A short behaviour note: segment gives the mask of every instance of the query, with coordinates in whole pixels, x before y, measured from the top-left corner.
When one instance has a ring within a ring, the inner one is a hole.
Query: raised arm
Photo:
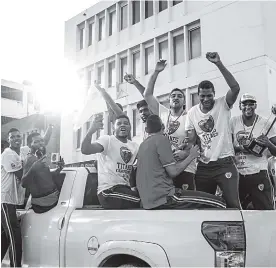
[[[136,79],[132,74],[128,74],[126,73],[124,77],[124,80],[130,84],[133,84],[138,90],[142,96],[144,96],[145,88],[142,84],[139,84],[141,83],[137,80]]]
[[[94,84],[95,86],[99,91],[103,97],[107,104],[108,111],[110,114],[110,109],[112,109],[112,110],[116,116],[116,117],[124,114],[122,110],[120,108],[114,101],[104,88],[101,87],[97,82],[98,81],[94,81]]]
[[[161,60],[157,62],[154,73],[151,76],[148,83],[147,87],[145,91],[144,97],[150,109],[153,113],[158,115],[159,113],[159,103],[155,97],[153,96],[155,84],[158,76],[160,72],[161,72],[165,69],[166,65],[166,60]]]
[[[97,130],[102,129],[103,129],[103,121],[102,123],[103,118],[101,117],[96,117],[93,122],[84,139],[82,142],[81,146],[81,150],[82,154],[87,155],[89,155],[99,153],[104,151],[104,149],[102,145],[96,142],[92,143],[91,144],[92,136]]]
[[[229,107],[232,107],[233,105],[236,101],[240,91],[240,88],[238,83],[234,77],[229,71],[223,64],[220,59],[219,54],[216,52],[209,52],[205,55],[208,60],[216,65],[222,74],[226,81],[230,89],[227,93],[226,97],[226,101]]]
[[[51,124],[50,123],[45,133],[44,138],[43,136],[45,146],[47,146],[50,140],[52,134],[53,128],[54,126]]]

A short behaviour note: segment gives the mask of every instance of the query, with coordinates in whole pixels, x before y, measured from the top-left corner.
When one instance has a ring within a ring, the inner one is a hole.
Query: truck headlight
[[[246,240],[244,226],[243,222],[203,222],[201,230],[203,235],[215,252],[215,267],[245,267]]]

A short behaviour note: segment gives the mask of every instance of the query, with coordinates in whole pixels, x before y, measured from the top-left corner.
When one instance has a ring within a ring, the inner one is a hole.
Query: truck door
[[[45,213],[39,214],[33,213],[35,212],[30,208],[22,218],[21,228],[22,232],[23,252],[23,259],[22,261],[23,265],[34,267],[57,267],[61,264],[59,263],[60,249],[60,238],[61,232],[64,222],[64,217],[70,204],[70,199],[75,177],[77,172],[74,170],[66,169],[59,174],[60,193],[59,200],[57,206]]]

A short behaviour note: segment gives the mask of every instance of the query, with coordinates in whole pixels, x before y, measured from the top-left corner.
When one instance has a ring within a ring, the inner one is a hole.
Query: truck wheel
[[[117,267],[131,268],[142,267],[144,266],[142,264],[134,263],[126,263],[128,264],[123,264]]]

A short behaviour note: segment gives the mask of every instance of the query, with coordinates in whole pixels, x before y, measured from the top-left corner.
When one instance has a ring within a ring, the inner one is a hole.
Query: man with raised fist
[[[215,194],[218,185],[223,192],[223,194],[228,208],[241,208],[239,199],[238,188],[239,177],[237,169],[234,162],[234,150],[232,140],[230,125],[231,109],[236,101],[240,91],[239,84],[223,64],[217,52],[208,52],[205,57],[211,62],[216,65],[225,79],[230,89],[225,96],[215,99],[215,87],[212,82],[206,80],[201,82],[198,86],[198,92],[200,103],[191,108],[188,112],[185,126],[190,145],[195,144],[197,134],[200,139],[201,155],[199,159],[195,180],[197,190]]]

